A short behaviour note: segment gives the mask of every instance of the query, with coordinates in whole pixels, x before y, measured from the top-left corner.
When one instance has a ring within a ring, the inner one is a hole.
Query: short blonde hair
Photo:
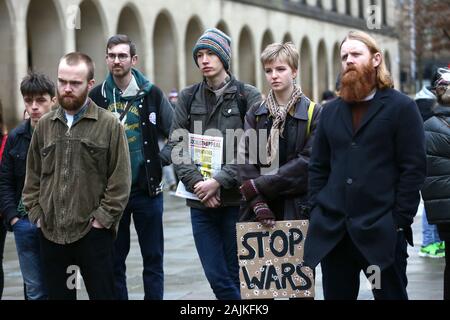
[[[342,45],[348,40],[356,40],[361,42],[365,44],[371,53],[373,55],[380,52],[381,57],[381,61],[380,65],[376,68],[377,76],[377,88],[382,89],[393,88],[394,86],[392,78],[390,73],[387,69],[384,57],[375,39],[368,34],[364,32],[360,31],[356,31],[352,30],[354,31],[349,31],[347,35],[341,43],[340,48],[342,48]]]
[[[273,43],[268,45],[261,54],[260,58],[263,68],[266,63],[272,62],[278,59],[282,61],[287,63],[293,70],[298,70],[299,66],[299,60],[300,56],[298,51],[292,42],[288,42],[283,44],[279,43]]]

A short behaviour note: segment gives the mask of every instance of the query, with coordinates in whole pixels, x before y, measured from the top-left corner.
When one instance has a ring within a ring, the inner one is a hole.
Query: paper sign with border
[[[313,270],[303,265],[303,254],[308,225],[308,220],[292,220],[290,221],[277,221],[273,228],[267,228],[256,222],[236,224],[240,283],[241,295],[242,299],[276,299],[299,298],[311,298],[315,296]]]

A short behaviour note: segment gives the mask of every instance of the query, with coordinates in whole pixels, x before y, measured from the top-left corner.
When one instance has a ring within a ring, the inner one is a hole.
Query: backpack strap
[[[196,94],[200,87],[201,83],[197,83],[191,88],[190,92],[187,92],[188,96],[189,94],[187,106],[187,111],[188,119],[190,119],[191,107],[192,104]]]
[[[121,122],[131,108],[134,102],[139,99],[139,95],[143,93],[145,91],[142,89],[140,89],[132,99],[128,101],[125,108],[119,118],[120,123]]]
[[[309,137],[311,129],[311,124],[314,111],[314,110],[316,103],[312,101],[311,100],[308,109],[308,115],[307,126],[306,133],[307,137]]]
[[[247,100],[244,93],[245,91],[245,87],[244,83],[241,82],[236,80],[237,84],[237,93],[236,91],[238,107],[239,109],[241,118],[244,123],[245,116],[247,111]]]

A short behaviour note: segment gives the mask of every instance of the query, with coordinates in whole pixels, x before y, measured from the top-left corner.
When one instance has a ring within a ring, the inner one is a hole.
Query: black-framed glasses
[[[107,59],[112,62],[116,60],[117,57],[121,62],[127,61],[126,60],[130,57],[130,55],[122,53],[118,54],[117,55],[112,53],[108,53],[107,55]]]

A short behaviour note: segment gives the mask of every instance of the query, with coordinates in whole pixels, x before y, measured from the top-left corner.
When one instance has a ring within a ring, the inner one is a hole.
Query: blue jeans
[[[16,244],[20,268],[25,286],[26,300],[42,300],[47,299],[48,293],[46,285],[44,280],[42,260],[40,250],[40,245],[39,232],[36,226],[29,221],[28,216],[24,216],[15,223],[12,227]]]
[[[226,207],[215,209],[199,209],[191,208],[191,217],[194,240],[206,277],[214,293],[219,300],[236,300],[241,299],[239,281],[239,269],[237,255],[236,222],[238,221],[239,207]]]
[[[422,246],[427,246],[433,243],[439,242],[441,241],[438,233],[437,226],[438,225],[432,225],[428,224],[425,208],[423,208],[422,221]]]
[[[141,192],[131,193],[129,201],[121,219],[116,240],[114,246],[114,268],[117,300],[128,300],[128,295],[126,281],[126,266],[125,262],[130,249],[130,222],[132,214],[143,260],[143,276],[144,290],[145,294],[144,299],[149,300],[163,300],[164,284],[163,259],[164,246],[163,227],[162,221],[163,213],[163,195],[162,193],[155,197],[151,198],[145,193]]]

